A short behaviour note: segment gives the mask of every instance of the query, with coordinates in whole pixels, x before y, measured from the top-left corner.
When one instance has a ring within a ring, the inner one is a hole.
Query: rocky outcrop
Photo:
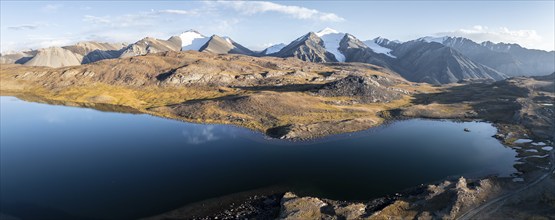
[[[281,203],[281,207],[279,219],[289,220],[308,219],[345,219],[349,220],[354,219],[361,219],[366,212],[366,204],[360,203],[342,204],[338,202],[332,201],[327,202],[315,197],[300,197],[291,192],[287,192],[282,198]]]
[[[401,197],[391,201],[381,208],[377,209],[371,209],[371,203],[349,202],[342,202],[314,197],[300,197],[291,192],[286,192],[281,201],[280,219],[455,219],[468,210],[482,204],[485,200],[498,194],[500,190],[499,186],[495,184],[489,179],[476,180],[469,184],[464,177],[460,177],[457,181],[445,181],[439,184],[429,185],[419,194]],[[421,190],[415,190],[415,193]]]
[[[162,84],[185,85],[189,84],[204,85],[228,85],[234,81],[235,77],[225,74],[216,74],[223,71],[216,67],[206,67],[203,65],[186,65],[188,66],[181,67],[162,74],[158,78]]]
[[[401,98],[403,94],[408,94],[404,90],[389,88],[395,83],[388,78],[376,75],[368,76],[358,76],[350,75],[348,77],[326,84],[317,90],[316,93],[323,96],[339,97],[337,96],[353,97],[364,103],[375,102],[390,102]]]
[[[302,140],[310,139],[316,137],[320,137],[329,135],[334,134],[340,132],[352,132],[369,128],[378,124],[378,122],[370,119],[347,119],[345,120],[332,120],[313,123],[307,124],[292,124],[281,126],[274,127],[267,130],[266,133],[268,136],[281,139]]]
[[[285,220],[304,219],[321,219],[322,217],[321,208],[327,205],[326,203],[317,198],[309,197],[298,197],[294,194],[288,191],[283,197],[281,203],[281,207],[280,218]]]

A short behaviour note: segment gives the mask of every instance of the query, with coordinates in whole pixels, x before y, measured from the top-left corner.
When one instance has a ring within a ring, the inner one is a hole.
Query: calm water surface
[[[233,126],[192,124],[145,115],[103,112],[90,109],[24,102],[13,97],[0,97],[1,108],[0,151],[0,203],[1,213],[24,218],[83,219],[127,219],[147,216],[170,210],[195,201],[252,189],[280,185],[306,193],[336,199],[368,199],[396,192],[409,187],[442,179],[448,176],[494,174],[506,176],[514,172],[515,152],[491,137],[497,130],[489,124],[481,122],[456,122],[417,119],[397,122],[352,135],[342,135],[310,142],[295,143],[267,139],[261,134]],[[464,132],[463,128],[469,128],[472,132]]]

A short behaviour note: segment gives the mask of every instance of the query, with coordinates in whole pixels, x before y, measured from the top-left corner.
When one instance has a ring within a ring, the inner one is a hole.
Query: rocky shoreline
[[[390,195],[365,201],[342,201],[297,194],[285,188],[270,190],[256,190],[232,195],[204,201],[190,205],[162,214],[147,218],[152,220],[157,219],[389,219],[393,218],[424,219],[457,219],[467,212],[480,206],[493,199],[509,193],[536,180],[545,170],[537,169],[525,172],[518,166],[519,172],[511,177],[486,176],[469,178],[461,177],[453,177],[432,183],[419,185]],[[541,146],[534,142],[529,142],[525,145],[517,143],[510,146],[515,149],[525,149],[518,151],[520,159],[527,157],[522,153],[530,151],[524,146]],[[525,161],[528,167],[554,166],[548,162],[535,162]],[[543,193],[551,196],[551,203],[555,203],[555,188],[543,188]],[[555,186],[555,176],[551,174],[544,184]],[[525,197],[533,196],[539,189],[535,188],[530,193],[526,192],[518,196]],[[215,207],[213,203],[221,203],[221,201],[230,201],[225,205]],[[526,215],[525,209],[520,211],[521,216],[530,217],[535,215]],[[541,208],[549,204],[549,200],[537,206]],[[555,213],[545,212],[545,216],[554,217]],[[542,147],[553,145],[552,141],[547,141]],[[189,210],[204,210],[201,212]],[[514,212],[519,209],[515,208]]]

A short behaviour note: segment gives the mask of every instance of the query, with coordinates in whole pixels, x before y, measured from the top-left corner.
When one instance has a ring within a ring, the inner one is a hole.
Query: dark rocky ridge
[[[443,42],[444,45],[454,48],[461,53],[476,62],[478,62],[510,76],[521,76],[546,75],[555,71],[555,51],[550,52],[524,48],[517,44],[493,43],[488,41],[480,44],[468,39],[460,37],[448,37]]]
[[[355,97],[362,102],[366,103],[373,102],[388,102],[402,98],[402,94],[406,94],[408,92],[398,89],[388,88],[393,85],[393,82],[386,78],[376,75],[368,77],[351,75],[345,78],[332,82],[326,84],[317,90],[316,93],[323,96],[327,96],[338,97],[338,96]]]
[[[340,44],[339,51],[344,54],[347,62],[356,62],[367,63],[384,67],[391,69],[391,65],[393,61],[392,58],[388,57],[387,55],[376,53],[369,48],[361,41],[355,37],[347,33],[344,38],[341,40]]]
[[[505,79],[506,75],[486,66],[475,62],[466,57],[454,49],[435,42],[430,43],[421,41],[409,41],[401,45],[391,53],[397,57],[393,62],[392,68],[410,81],[421,82],[425,82],[433,84],[437,84],[454,83],[463,80],[484,79],[494,81]]]

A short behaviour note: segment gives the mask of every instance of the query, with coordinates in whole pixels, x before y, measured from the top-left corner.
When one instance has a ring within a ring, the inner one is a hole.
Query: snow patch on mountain
[[[191,50],[196,50],[198,51],[203,45],[207,43],[210,38],[205,36],[194,30],[191,30],[184,32],[178,36],[181,38],[182,44],[181,49],[182,51]]]
[[[275,44],[265,49],[265,53],[263,54],[270,54],[278,52],[286,46],[285,44],[281,43],[279,44]]]
[[[330,28],[326,28],[322,30],[316,33],[314,33],[324,41],[324,46],[328,52],[332,53],[339,62],[345,62],[345,57],[339,50],[339,45],[341,41],[345,35],[345,33],[341,33],[337,31]]]
[[[382,46],[378,44],[382,42],[383,42],[383,38],[377,38],[373,40],[369,40],[362,42],[365,44],[373,51],[376,53],[381,53],[393,58],[396,58],[396,56],[392,55],[391,52],[393,50]]]
[[[230,37],[225,36],[223,37],[229,44],[233,44],[233,43]]]
[[[450,37],[445,36],[441,37],[437,37],[427,36],[428,37],[423,37],[418,39],[418,40],[430,43],[433,42],[434,42],[438,43],[443,44],[444,41],[448,38]]]
[[[380,37],[378,37],[374,39],[373,42],[375,42],[377,44],[381,44],[388,41],[386,38]]]

